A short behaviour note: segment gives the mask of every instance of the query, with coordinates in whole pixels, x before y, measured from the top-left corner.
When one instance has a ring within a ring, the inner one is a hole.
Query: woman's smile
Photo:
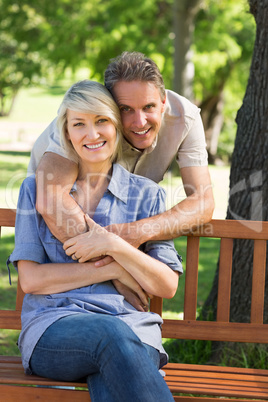
[[[84,145],[87,149],[92,150],[96,150],[102,147],[106,144],[106,141],[101,142],[96,144],[89,145],[91,144],[86,144]]]

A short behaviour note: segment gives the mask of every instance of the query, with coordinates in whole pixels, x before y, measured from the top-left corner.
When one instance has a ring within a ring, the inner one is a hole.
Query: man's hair
[[[162,100],[166,99],[165,98],[165,88],[163,78],[160,72],[158,67],[154,61],[149,58],[145,57],[145,55],[139,52],[124,52],[116,58],[112,59],[105,72],[105,85],[112,94],[113,92],[113,88],[116,83],[120,81],[128,81],[126,82],[137,81],[150,82],[154,84],[156,88],[158,88]]]
[[[116,129],[116,140],[115,149],[111,159],[113,162],[121,156],[122,136],[122,128],[120,114],[119,110],[110,92],[105,87],[105,86],[97,82],[89,80],[83,80],[72,85],[66,93],[60,106],[58,113],[57,124],[60,134],[61,143],[67,152],[71,160],[78,162],[78,156],[67,136],[67,109],[81,113],[86,113],[100,115],[108,117],[112,122]]]

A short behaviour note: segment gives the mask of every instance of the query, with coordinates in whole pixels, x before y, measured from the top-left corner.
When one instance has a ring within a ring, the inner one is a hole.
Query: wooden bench
[[[263,323],[264,295],[266,263],[266,247],[268,236],[268,222],[253,222],[225,220],[214,220],[187,236],[187,250],[185,268],[185,288],[184,319],[178,320],[165,319],[163,327],[163,338],[194,339],[218,341],[268,343],[268,325]],[[166,373],[165,379],[173,394],[176,401],[216,401],[212,397],[218,398],[222,401],[228,400],[232,397],[239,401],[268,400],[268,370],[264,370],[185,364],[170,363],[163,368]],[[58,382],[34,376],[26,376],[23,371],[20,357],[0,356],[0,401],[31,401],[35,400],[44,401],[91,401],[88,392],[82,389],[87,384]],[[231,277],[232,267],[232,253],[233,241],[237,238],[254,239],[253,276],[251,318],[251,323],[241,323],[229,322]],[[199,244],[200,237],[221,238],[221,245],[219,267],[218,310],[216,321],[206,321],[196,320]],[[20,329],[20,313],[23,296],[21,289],[18,283],[16,309],[12,311],[0,311],[0,328],[13,329]],[[7,209],[0,209],[0,226],[15,226],[15,212]],[[161,314],[162,310],[162,300],[154,297],[150,309]],[[46,386],[79,387],[79,389],[46,388]],[[179,312],[182,306],[178,306]],[[196,396],[186,396],[190,394]]]

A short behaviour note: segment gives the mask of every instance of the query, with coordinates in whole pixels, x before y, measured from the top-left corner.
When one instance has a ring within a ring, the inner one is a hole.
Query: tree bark
[[[237,132],[231,167],[229,193],[229,201],[226,219],[254,220],[263,221],[268,221],[268,123],[268,4],[268,0],[249,0],[250,11],[255,17],[257,28],[254,48],[248,83],[242,106],[237,114]],[[252,244],[247,241],[236,241],[234,246],[230,321],[246,322],[250,321],[251,299],[252,255]],[[216,314],[217,300],[217,286],[218,270],[214,279],[214,283],[209,296],[205,303],[204,313],[209,310]],[[265,297],[265,306],[264,321],[268,323],[268,293]],[[268,279],[266,279],[266,289],[268,289]]]
[[[193,102],[193,90],[194,66],[192,60],[192,56],[191,47],[193,38],[194,26],[194,19],[198,10],[202,0],[174,0],[174,29],[175,39],[174,62],[174,80],[173,87],[174,91],[184,96]]]
[[[224,105],[223,94],[223,87],[218,93],[210,97],[205,99],[199,106],[201,110],[201,115],[204,127],[206,139],[208,155],[208,159],[209,163],[214,164],[216,160],[219,136],[223,125],[223,109]]]

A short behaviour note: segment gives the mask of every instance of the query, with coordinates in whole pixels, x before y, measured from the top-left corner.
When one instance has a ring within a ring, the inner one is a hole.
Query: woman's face
[[[114,152],[116,141],[116,129],[110,118],[105,116],[86,113],[77,112],[67,109],[67,137],[71,142],[80,159],[85,162],[98,163],[103,162],[110,159]]]

